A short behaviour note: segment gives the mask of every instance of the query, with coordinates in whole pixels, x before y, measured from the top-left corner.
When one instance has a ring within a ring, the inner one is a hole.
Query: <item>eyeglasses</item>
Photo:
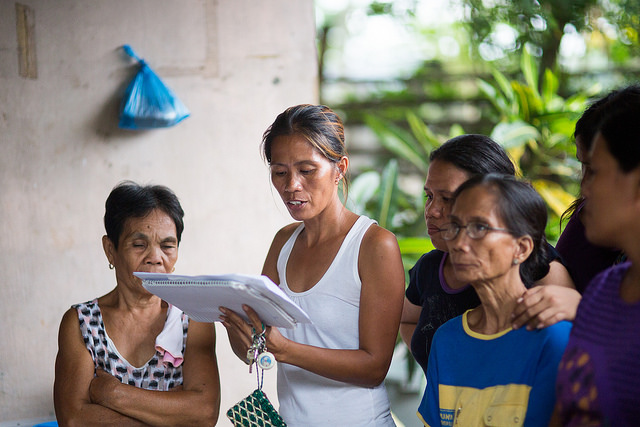
[[[441,237],[446,241],[451,241],[456,239],[461,229],[465,229],[467,234],[471,239],[478,240],[484,238],[489,231],[497,231],[511,233],[509,229],[492,227],[484,223],[476,222],[471,222],[464,226],[454,223],[450,223],[442,227]]]

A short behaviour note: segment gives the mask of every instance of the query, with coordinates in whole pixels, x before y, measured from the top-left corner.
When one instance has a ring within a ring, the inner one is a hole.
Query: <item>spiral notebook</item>
[[[141,279],[144,288],[185,312],[193,320],[201,322],[217,322],[221,313],[218,307],[225,307],[235,312],[248,321],[249,320],[242,308],[243,304],[250,306],[257,312],[263,322],[267,325],[286,328],[293,328],[299,323],[311,323],[307,314],[296,304],[274,283],[267,276],[245,275],[237,274],[192,276],[157,273],[134,272],[133,274]]]

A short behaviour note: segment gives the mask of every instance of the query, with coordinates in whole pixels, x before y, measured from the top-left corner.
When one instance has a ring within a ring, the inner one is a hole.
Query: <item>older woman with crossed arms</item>
[[[101,240],[110,268],[115,271],[116,287],[104,296],[72,307],[64,314],[59,330],[59,348],[55,366],[54,401],[56,416],[60,425],[135,425],[216,425],[220,401],[220,386],[215,351],[215,331],[212,324],[191,321],[184,313],[144,289],[139,279],[133,275],[134,271],[171,273],[178,258],[178,248],[184,226],[183,211],[177,198],[171,190],[162,186],[141,186],[132,182],[124,182],[114,188],[107,199],[104,219],[106,234]]]

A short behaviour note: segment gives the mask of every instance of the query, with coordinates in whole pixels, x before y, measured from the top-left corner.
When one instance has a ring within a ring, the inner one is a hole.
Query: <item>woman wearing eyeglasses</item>
[[[548,269],[545,253],[548,249],[544,233],[547,217],[546,206],[541,198],[531,186],[510,176],[491,174],[472,178],[460,186],[454,194],[449,223],[442,227],[441,236],[446,242],[456,279],[471,284],[479,299],[480,305],[445,323],[435,333],[428,362],[427,385],[418,413],[426,426],[453,425],[467,426],[482,425],[547,426],[554,408],[556,372],[569,336],[571,324],[564,320],[542,330],[512,329],[512,314],[517,302],[539,270]]]
[[[400,333],[405,343],[409,346],[414,357],[426,373],[429,352],[434,333],[442,324],[480,303],[475,291],[468,283],[457,279],[454,274],[450,258],[447,253],[446,243],[442,238],[442,228],[448,222],[453,194],[460,185],[473,176],[494,173],[515,175],[515,167],[504,149],[489,137],[475,134],[467,134],[450,139],[431,153],[429,169],[424,188],[426,196],[425,217],[429,237],[436,249],[422,256],[410,272],[410,282],[406,291],[400,329]],[[529,324],[535,327],[548,325],[564,319],[572,319],[580,298],[566,269],[558,260],[560,255],[549,244],[545,256],[545,262],[531,277],[533,285],[546,285],[544,292],[537,292],[538,301],[513,320],[515,327]]]

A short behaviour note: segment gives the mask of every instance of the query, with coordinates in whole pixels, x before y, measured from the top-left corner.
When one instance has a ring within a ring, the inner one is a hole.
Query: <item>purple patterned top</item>
[[[637,426],[640,419],[640,330],[640,302],[628,303],[620,299],[620,285],[631,264],[626,262],[606,270],[595,277],[588,287],[579,306],[570,339],[559,367],[556,386],[558,405],[563,425],[568,427],[592,425]]]

